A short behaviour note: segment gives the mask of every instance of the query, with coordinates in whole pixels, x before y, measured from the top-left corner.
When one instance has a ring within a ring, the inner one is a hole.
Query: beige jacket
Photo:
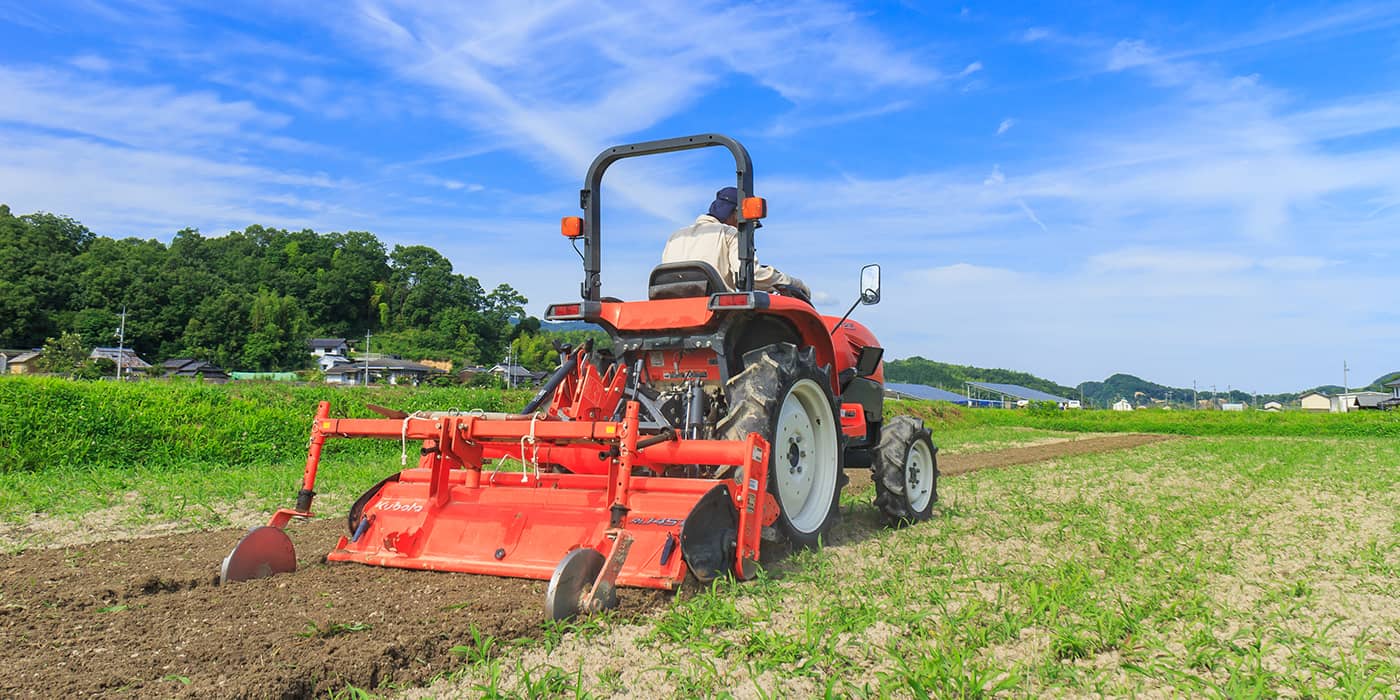
[[[671,235],[662,252],[662,263],[689,261],[699,261],[708,263],[714,267],[730,290],[736,289],[740,263],[737,238],[738,230],[721,222],[707,213],[697,218],[694,224],[681,228]],[[788,285],[797,287],[810,297],[810,290],[800,279],[783,273],[772,267],[758,264],[755,258],[755,289],[771,292],[776,285]]]

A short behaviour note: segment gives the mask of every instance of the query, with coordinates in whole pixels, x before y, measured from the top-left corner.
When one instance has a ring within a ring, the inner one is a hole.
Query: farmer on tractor
[[[729,290],[737,289],[737,277],[740,266],[738,239],[738,190],[734,187],[726,187],[719,190],[707,213],[698,217],[693,224],[681,228],[671,235],[662,252],[662,263],[697,261],[708,263],[716,270]],[[754,288],[761,291],[775,291],[808,300],[811,292],[805,283],[772,267],[758,264],[755,259],[754,274]]]

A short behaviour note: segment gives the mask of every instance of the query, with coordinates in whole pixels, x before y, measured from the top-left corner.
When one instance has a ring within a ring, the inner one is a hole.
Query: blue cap
[[[709,215],[721,221],[725,221],[735,210],[740,205],[737,187],[725,187],[716,192],[716,198],[712,203],[708,211]],[[763,224],[759,221],[753,221],[754,229],[761,228]]]
[[[738,191],[736,187],[726,187],[716,191],[716,197],[709,208],[708,214],[721,221],[728,219],[739,205]]]

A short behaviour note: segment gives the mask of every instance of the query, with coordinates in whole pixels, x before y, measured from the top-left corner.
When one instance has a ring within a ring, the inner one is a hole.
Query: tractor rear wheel
[[[926,428],[921,420],[908,416],[896,416],[883,426],[877,455],[872,468],[876,492],[875,503],[895,526],[928,520],[937,497],[937,482],[938,472],[936,460],[937,448],[932,444],[930,430]]]
[[[797,547],[814,548],[835,523],[839,513],[838,497],[843,483],[841,437],[827,369],[817,367],[812,347],[799,349],[790,343],[777,343],[747,352],[743,358],[743,370],[728,382],[729,413],[718,425],[718,439],[742,440],[755,431],[770,442],[769,492],[776,498],[780,511],[777,530]]]

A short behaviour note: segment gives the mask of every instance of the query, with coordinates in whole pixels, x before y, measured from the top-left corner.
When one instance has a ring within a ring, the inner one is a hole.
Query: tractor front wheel
[[[718,438],[728,440],[742,440],[755,431],[770,441],[769,491],[776,498],[780,511],[777,528],[795,547],[815,548],[838,519],[840,487],[843,481],[839,425],[827,370],[817,368],[812,348],[799,349],[788,343],[778,343],[749,351],[743,358],[744,369],[728,382],[729,414],[719,423]]]
[[[937,449],[932,443],[929,431],[921,420],[908,416],[896,416],[883,426],[877,457],[874,461],[872,477],[876,487],[876,504],[895,526],[928,520],[931,516],[933,504],[937,499],[937,482],[938,472],[936,460]]]

